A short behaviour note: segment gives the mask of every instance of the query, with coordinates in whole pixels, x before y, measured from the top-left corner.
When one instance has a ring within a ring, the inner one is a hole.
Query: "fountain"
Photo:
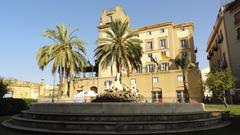
[[[123,134],[127,135],[132,134],[144,134],[148,135],[155,134],[159,134],[189,132],[213,129],[224,127],[230,124],[228,121],[229,112],[219,111],[204,111],[204,105],[200,103],[196,104],[188,103],[183,104],[181,103],[164,103],[160,104],[148,103],[38,103],[36,104],[31,104],[28,110],[22,111],[22,113],[15,115],[9,120],[4,121],[2,125],[9,128],[28,131],[48,133],[75,134],[89,134],[93,135],[102,134],[109,134],[116,135]],[[130,89],[120,83],[119,75],[118,75],[115,82],[111,86],[111,91],[130,91],[139,96],[137,89]]]
[[[130,87],[123,83],[121,83],[120,78],[120,74],[118,73],[115,79],[115,80],[108,89],[105,89],[105,92],[101,95],[99,96],[104,96],[104,94],[108,94],[106,95],[110,96],[118,97],[122,99],[128,100],[128,102],[141,102],[143,100],[143,96],[139,93],[139,90],[135,87],[130,88]]]

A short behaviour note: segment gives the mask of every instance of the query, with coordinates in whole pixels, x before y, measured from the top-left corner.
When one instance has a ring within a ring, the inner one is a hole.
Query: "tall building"
[[[219,69],[228,71],[232,72],[234,79],[236,80],[235,87],[238,90],[240,90],[240,59],[239,61],[240,55],[240,4],[240,0],[236,0],[234,1],[229,3],[221,6],[217,16],[216,21],[210,36],[208,40],[207,46],[207,50],[206,50],[208,54],[207,59],[209,60],[210,70],[213,71],[219,70]],[[240,92],[236,90],[236,92],[240,94]]]
[[[169,59],[174,59],[177,57],[189,57],[193,63],[195,63],[196,67],[190,70],[187,75],[187,83],[191,100],[198,102],[202,100],[202,94],[201,75],[196,60],[196,56],[195,54],[197,51],[194,46],[193,34],[194,28],[194,24],[190,22],[188,23],[175,24],[171,22],[166,22],[162,23],[156,24],[133,29],[138,32],[140,38],[143,42],[141,45],[143,49],[143,56],[142,58],[143,68],[138,71],[131,71],[129,76],[123,74],[122,78],[122,82],[130,87],[136,87],[145,98],[146,102],[175,102],[184,100],[183,85],[183,79],[181,70],[172,63]],[[81,78],[77,78],[74,80],[74,84],[73,88],[75,92],[75,95],[77,90],[97,89],[98,92],[101,93],[110,86],[113,81],[116,74],[116,68],[111,73],[111,68],[104,69],[103,70],[99,63],[98,68],[98,77]],[[110,28],[110,23],[114,20],[130,21],[130,17],[126,14],[120,6],[116,6],[113,10],[103,10],[100,19],[100,23],[98,27],[99,31],[99,38],[107,36],[102,32]],[[155,62],[151,61],[153,57],[155,60]]]

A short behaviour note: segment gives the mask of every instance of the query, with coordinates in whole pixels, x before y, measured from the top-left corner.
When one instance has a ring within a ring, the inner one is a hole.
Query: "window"
[[[222,29],[221,31],[220,29],[219,38],[219,42],[222,43],[223,39]]]
[[[158,69],[161,71],[167,71],[169,68],[169,63],[160,63]]]
[[[178,90],[176,91],[177,97],[177,101],[181,103],[185,101],[185,100],[184,96],[185,98],[183,90]]]
[[[188,44],[187,39],[182,39],[181,38],[180,43],[181,48],[187,48],[188,46]]]
[[[178,83],[179,82],[183,82],[183,76],[182,75],[178,75],[177,78]]]
[[[216,43],[215,42],[213,49],[215,51],[219,50],[218,49],[218,45],[220,44]]]
[[[159,81],[158,77],[153,77],[152,79],[153,83],[158,83]]]
[[[152,41],[150,41],[146,43],[146,47],[148,51],[151,50],[153,50],[153,46]]]
[[[161,55],[166,56],[166,51],[162,51],[161,54]]]
[[[238,24],[240,23],[240,11],[239,11],[234,15],[235,22],[233,23]]]
[[[148,53],[148,57],[151,58],[152,58],[152,53]]]
[[[183,27],[182,26],[181,31],[185,31],[185,27]]]
[[[218,68],[221,68],[221,62],[218,58],[217,62]]]
[[[142,73],[143,71],[143,67],[138,67],[137,72],[138,73]]]
[[[237,29],[237,39],[240,40],[240,27],[238,28]]]
[[[112,22],[113,20],[112,16],[110,14],[108,17],[108,23]]]
[[[225,64],[226,62],[226,55],[224,51],[223,53],[223,60]]]
[[[227,66],[226,55],[224,51],[223,53],[223,60],[222,67],[223,69],[227,68]]]
[[[153,32],[149,31],[148,30],[147,35],[152,35],[152,33]]]
[[[104,80],[104,85],[105,89],[110,89],[110,87],[112,83],[112,81],[110,80],[106,80],[105,82]]]
[[[188,52],[181,52],[181,57],[183,58],[187,58],[188,56]]]
[[[149,64],[145,67],[147,68],[147,72],[154,72],[155,65],[153,64]]]
[[[163,27],[161,30],[160,28],[160,33],[164,33],[165,31],[165,29]]]
[[[152,101],[153,103],[157,103],[162,102],[162,91],[152,91]]]
[[[160,39],[160,48],[166,48],[167,44],[166,46],[166,39]]]
[[[136,88],[136,79],[131,79],[130,82],[131,88],[134,88],[132,87]]]

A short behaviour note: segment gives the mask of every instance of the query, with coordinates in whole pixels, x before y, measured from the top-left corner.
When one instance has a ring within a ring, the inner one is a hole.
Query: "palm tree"
[[[188,89],[186,83],[187,85],[186,79],[186,75],[188,70],[193,67],[195,66],[190,60],[190,59],[186,57],[181,57],[183,58],[177,58],[173,60],[171,60],[177,67],[181,69],[183,77],[183,79],[184,93],[186,102],[190,102],[189,99],[189,94]]]
[[[63,88],[63,83],[65,79],[67,80],[68,88],[67,94],[69,97],[70,89],[70,81],[74,73],[79,73],[87,63],[87,61],[85,57],[85,53],[84,42],[74,35],[74,33],[78,31],[78,29],[72,30],[74,31],[69,32],[68,28],[64,25],[58,25],[56,26],[57,30],[53,30],[49,29],[46,30],[44,35],[43,36],[52,40],[54,44],[51,44],[41,47],[37,52],[36,56],[38,64],[38,65],[42,71],[51,61],[53,61],[52,68],[52,74],[55,75],[57,70],[59,77],[60,85],[59,89],[61,93]]]
[[[142,64],[141,60],[142,54],[142,47],[140,46],[141,40],[137,38],[138,34],[134,31],[130,31],[129,23],[130,22],[126,21],[123,22],[119,20],[116,20],[111,23],[110,28],[109,30],[104,31],[106,37],[101,38],[96,41],[100,45],[95,49],[95,53],[96,63],[100,63],[100,64],[104,70],[105,69],[110,66],[109,65],[114,65],[115,63],[115,67],[117,71],[117,73],[120,73],[120,77],[122,75],[122,71],[123,69],[127,70],[128,75],[131,69],[132,71],[133,69],[138,70],[141,68]],[[112,66],[111,67],[112,70]]]

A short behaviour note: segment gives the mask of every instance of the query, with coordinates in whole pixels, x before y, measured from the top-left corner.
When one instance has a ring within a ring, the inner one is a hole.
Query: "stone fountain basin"
[[[203,112],[204,110],[204,104],[200,103],[183,103],[185,104],[179,103],[163,103],[159,104],[151,103],[39,103],[35,104],[31,104],[30,107],[29,111],[33,112],[50,113],[59,113],[70,114],[68,113],[75,114],[143,114],[170,113],[185,113],[192,112],[190,113],[197,112]]]
[[[164,103],[160,104],[148,103],[53,103],[39,103],[35,104],[31,104],[29,110],[22,111],[22,113],[14,116],[10,119],[3,122],[2,125],[12,129],[37,132],[58,134],[99,135],[136,135],[143,134],[147,135],[158,134],[177,133],[199,131],[219,128],[224,127],[229,125],[227,112],[204,111],[204,105],[199,103],[194,104],[190,103],[180,104],[182,103]]]

